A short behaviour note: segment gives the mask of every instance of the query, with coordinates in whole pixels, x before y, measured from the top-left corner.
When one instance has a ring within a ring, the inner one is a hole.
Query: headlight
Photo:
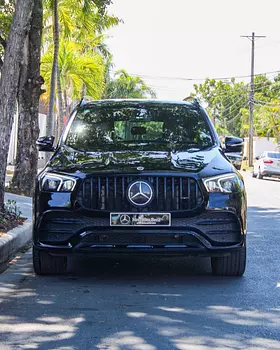
[[[42,191],[51,192],[72,192],[76,184],[76,180],[70,177],[65,176],[61,175],[46,173],[41,180],[41,189]]]
[[[226,174],[218,176],[210,178],[204,179],[203,180],[204,184],[207,190],[207,191],[212,193],[215,192],[230,193],[238,191],[241,188],[242,184],[237,175],[235,174]]]

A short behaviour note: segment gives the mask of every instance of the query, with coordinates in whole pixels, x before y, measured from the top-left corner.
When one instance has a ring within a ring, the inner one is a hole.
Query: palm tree
[[[59,41],[59,25],[58,2],[60,0],[47,0],[44,2],[48,5],[52,12],[53,24],[52,26],[53,30],[53,51],[52,70],[50,88],[49,100],[48,115],[46,122],[46,131],[47,135],[53,135],[54,127],[54,111],[55,99],[56,81],[58,69],[58,63]]]
[[[91,55],[82,53],[78,44],[68,41],[61,42],[58,59],[58,68],[60,73],[61,87],[64,95],[68,96],[72,100],[76,100],[80,99],[83,86],[84,84],[86,87],[87,95],[94,99],[98,99],[101,97],[104,87],[104,62],[102,57],[97,53]],[[44,79],[47,90],[51,83],[52,67],[52,54],[51,49],[42,57],[41,66],[41,72]],[[67,102],[64,97],[64,103]]]
[[[49,116],[47,120],[47,134],[53,134],[54,107],[55,103],[55,92],[57,84],[58,116],[58,126],[60,130],[56,131],[59,136],[62,126],[63,113],[62,82],[61,69],[58,65],[59,53],[60,37],[63,37],[63,41],[71,40],[73,42],[79,43],[79,50],[83,55],[82,59],[85,64],[85,58],[88,57],[89,69],[85,69],[84,73],[92,72],[92,62],[89,56],[92,53],[95,57],[94,50],[96,47],[101,52],[107,54],[103,43],[105,36],[101,33],[106,29],[117,24],[121,21],[114,16],[110,16],[104,11],[104,5],[106,9],[107,2],[103,0],[99,1],[97,6],[95,1],[89,0],[44,0],[46,6],[45,17],[45,43],[50,43],[51,31],[53,28],[53,43],[47,47],[47,52],[53,47],[52,69],[51,71],[49,102]],[[92,83],[86,82],[89,87],[88,95],[92,95],[93,89],[97,86]],[[79,94],[86,90],[83,84]],[[52,26],[49,24],[52,17]],[[101,12],[98,6],[101,6]],[[78,84],[73,84],[74,87]]]
[[[114,79],[110,79],[107,83],[104,91],[103,98],[113,99],[116,98],[145,98],[150,97],[155,98],[156,96],[154,90],[147,86],[143,80],[139,77],[135,77],[131,76],[124,70],[119,70],[114,74]]]

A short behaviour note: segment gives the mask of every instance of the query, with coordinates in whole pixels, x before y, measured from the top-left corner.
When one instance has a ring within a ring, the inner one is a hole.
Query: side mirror
[[[228,137],[225,137],[225,152],[232,153],[243,153],[244,141],[242,138],[230,136],[226,136]]]
[[[245,156],[241,159],[244,161],[248,160],[247,159],[247,157]]]
[[[261,158],[258,156],[254,158],[256,159],[254,160],[259,160]]]
[[[55,137],[53,136],[45,136],[37,139],[36,145],[37,145],[39,151],[48,152],[53,152],[54,150],[53,144],[54,142]]]

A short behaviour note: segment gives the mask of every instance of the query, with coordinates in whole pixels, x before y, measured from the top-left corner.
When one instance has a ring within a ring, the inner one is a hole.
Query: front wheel
[[[245,246],[240,249],[240,250],[232,252],[229,256],[219,257],[212,257],[211,260],[212,270],[212,274],[218,276],[241,276],[244,274],[246,266],[246,246]]]
[[[34,246],[33,247],[33,265],[35,273],[39,275],[59,274],[63,274],[67,272],[67,257],[63,256],[53,256],[44,251],[41,250]]]

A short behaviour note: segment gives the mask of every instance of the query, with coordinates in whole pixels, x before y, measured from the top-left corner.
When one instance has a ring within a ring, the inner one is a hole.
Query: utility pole
[[[249,113],[250,111],[249,120],[249,166],[252,167],[253,165],[253,140],[254,132],[253,123],[254,103],[254,59],[255,43],[255,39],[261,38],[265,38],[267,36],[256,36],[254,32],[253,32],[251,36],[240,36],[251,40],[252,44],[251,59],[251,81],[250,86],[249,107]]]

